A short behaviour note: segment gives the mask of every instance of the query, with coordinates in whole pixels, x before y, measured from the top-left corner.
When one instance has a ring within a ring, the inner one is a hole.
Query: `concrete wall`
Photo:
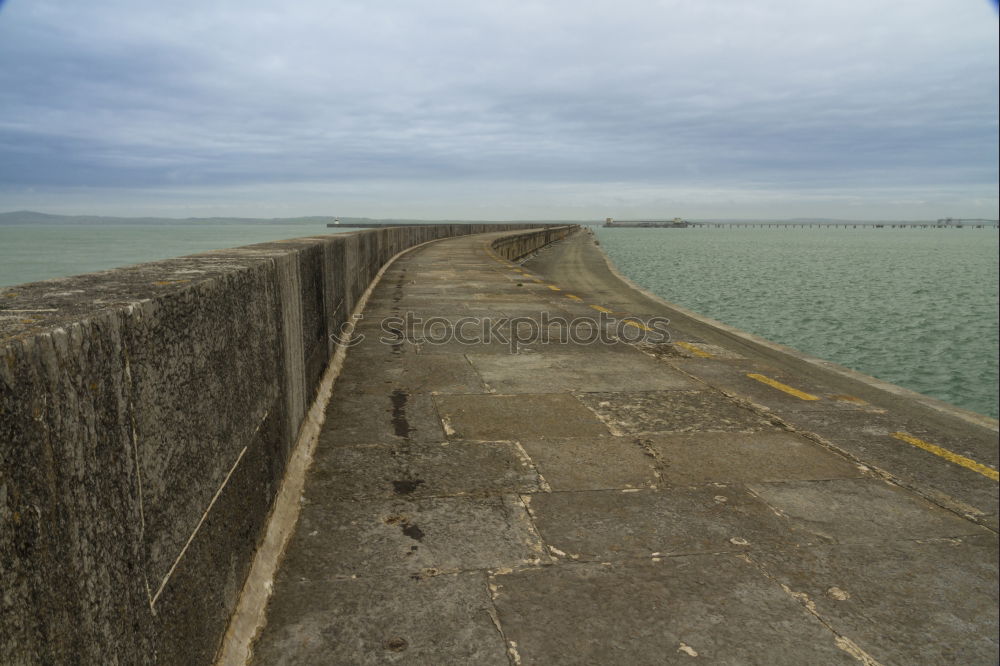
[[[511,260],[523,257],[552,242],[566,237],[574,227],[560,226],[554,226],[530,232],[524,232],[506,235],[497,239],[492,242],[492,248],[500,256]]]
[[[381,229],[256,245],[0,289],[0,663],[210,663],[237,598],[300,425],[334,348],[331,339],[382,265],[398,251],[437,237],[515,229],[521,225],[445,225]],[[568,232],[565,226],[500,241],[496,251],[510,259]]]

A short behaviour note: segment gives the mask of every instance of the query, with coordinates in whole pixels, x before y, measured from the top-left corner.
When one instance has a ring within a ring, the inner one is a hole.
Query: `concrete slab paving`
[[[397,351],[387,345],[378,344],[365,347],[346,359],[341,374],[337,380],[335,390],[342,395],[346,394],[371,393],[383,394],[390,393],[394,387],[399,386],[403,370],[400,355],[405,353],[401,346]]]
[[[815,535],[822,540],[843,543],[860,543],[902,539],[957,537],[988,533],[985,529],[975,524],[880,479],[863,478],[820,481],[788,481],[768,483],[750,483],[748,489],[787,519],[797,528]]]
[[[256,647],[253,663],[261,665],[296,666],[307,664],[437,664],[509,666],[507,647],[491,620],[492,604],[483,573],[475,572],[420,578],[398,576],[316,583],[291,582],[288,594],[276,597],[268,609],[269,623],[278,628]]]
[[[859,466],[816,443],[791,433],[767,431],[751,433],[703,432],[683,434],[649,434],[639,437],[639,443],[651,450],[661,464],[663,484],[673,486],[686,486],[714,482],[733,483],[738,482],[846,478],[862,476],[863,472]]]
[[[330,499],[352,499],[406,497],[424,497],[539,492],[543,484],[535,466],[516,443],[508,442],[453,442],[411,443],[395,446],[379,444],[332,447],[319,452],[311,470],[310,493]]]
[[[407,337],[409,348],[414,354],[435,355],[463,355],[467,353],[508,355],[530,351],[529,346],[512,342],[508,336],[493,336],[474,342],[457,340],[453,338],[444,339],[413,334]]]
[[[320,436],[320,447],[331,445],[402,441],[438,442],[446,439],[431,396],[426,394],[410,394],[403,390],[393,389],[380,393],[353,393],[335,390],[334,395],[326,414],[326,424]],[[358,414],[365,414],[365,419],[356,418]]]
[[[635,355],[636,351],[632,346],[625,343],[597,344],[574,344],[561,341],[557,331],[553,331],[551,336],[547,339],[540,335],[514,337],[508,334],[508,329],[502,328],[502,335],[496,336],[491,332],[488,342],[469,343],[451,339],[444,342],[417,337],[410,338],[410,343],[406,348],[412,348],[414,353],[431,354],[471,354],[475,355],[496,354],[507,356],[522,354],[554,353],[565,354],[579,354],[590,356],[609,354]]]
[[[545,352],[537,354],[504,357],[470,354],[465,355],[489,387],[495,392],[504,394],[523,393],[555,393],[581,391],[600,391],[696,389],[700,386],[687,377],[668,368],[659,368],[654,361],[640,354],[625,355],[589,354],[585,356],[570,353]]]
[[[520,438],[579,437],[608,435],[605,425],[570,394],[469,395],[457,396],[441,395],[434,398],[437,405],[446,431],[451,438],[470,440],[515,440]]]
[[[540,568],[493,575],[494,600],[507,640],[515,645],[517,659],[511,662],[524,665],[631,664],[646,666],[706,662],[722,664],[858,664],[854,657],[838,647],[833,633],[751,565],[731,555],[702,555],[607,564],[593,563]]]
[[[794,530],[789,522],[743,487],[719,485],[689,489],[613,491],[557,492],[526,497],[535,525],[553,554],[573,560],[600,561],[697,553],[740,552],[751,548],[800,545],[818,541],[811,534]]]
[[[400,387],[412,393],[427,393],[431,394],[452,393],[463,394],[486,393],[489,389],[476,369],[465,356],[451,355],[429,358],[423,355],[412,355],[403,359]]]
[[[935,540],[889,541],[876,544],[816,547],[789,551],[751,552],[748,557],[815,612],[836,633],[853,638],[879,664],[994,664],[998,655],[998,594],[995,582],[997,575],[997,543],[995,534],[977,536]]]
[[[594,438],[574,438],[524,439],[521,444],[549,488],[554,491],[583,490],[602,490],[656,487],[660,480],[655,460],[638,437],[598,437]]]
[[[318,494],[312,496],[307,492],[297,531],[290,544],[284,565],[293,577],[314,581],[359,577],[379,577],[390,574],[411,575],[434,575],[438,573],[520,566],[548,560],[521,499],[515,495],[500,495],[485,497],[452,497],[354,501],[331,501]]]
[[[774,430],[775,426],[760,415],[712,390],[673,390],[669,391],[580,393],[576,396],[588,407],[617,435],[626,435],[653,432],[727,432],[753,432],[765,430]]]

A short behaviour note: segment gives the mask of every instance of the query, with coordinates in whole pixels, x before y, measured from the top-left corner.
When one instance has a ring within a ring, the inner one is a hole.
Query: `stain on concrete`
[[[425,535],[422,529],[418,525],[406,523],[406,524],[401,525],[403,534],[412,539],[418,541],[422,541]]]
[[[392,423],[395,435],[399,437],[408,438],[413,429],[411,428],[406,416],[406,405],[410,394],[406,390],[396,389],[391,393],[390,398],[392,409]]]
[[[420,486],[424,484],[424,479],[413,479],[411,480],[396,480],[392,482],[394,491],[398,495],[408,495],[414,493]]]

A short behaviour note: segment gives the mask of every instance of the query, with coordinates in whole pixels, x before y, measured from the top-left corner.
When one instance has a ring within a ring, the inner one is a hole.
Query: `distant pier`
[[[669,221],[663,220],[618,221],[608,218],[602,226],[606,228],[687,228],[700,227],[726,229],[730,228],[783,229],[805,229],[828,228],[853,229],[925,229],[998,228],[998,220],[980,219],[965,219],[945,218],[934,221],[916,222],[798,222],[783,221],[769,222],[764,221],[746,222],[694,222],[675,218]]]

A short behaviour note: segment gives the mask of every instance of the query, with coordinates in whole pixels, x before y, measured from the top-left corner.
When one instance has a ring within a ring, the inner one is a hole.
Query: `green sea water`
[[[733,326],[910,389],[992,417],[998,417],[998,234],[992,229],[910,230],[888,229],[597,229],[596,234],[604,250],[627,277],[665,299]]]
[[[128,265],[208,251],[269,241],[327,234],[351,229],[330,229],[322,224],[289,224],[136,224],[0,225],[0,287],[103,270]]]

